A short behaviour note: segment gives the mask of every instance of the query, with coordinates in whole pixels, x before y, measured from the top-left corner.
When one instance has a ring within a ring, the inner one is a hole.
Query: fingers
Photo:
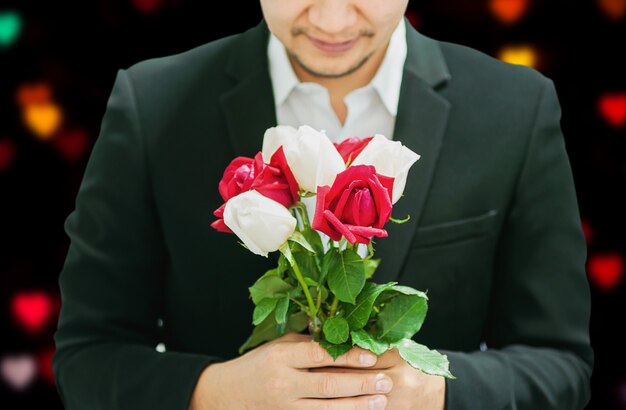
[[[367,374],[351,373],[332,373],[310,372],[301,372],[296,376],[296,381],[297,390],[301,398],[336,398],[387,393],[391,391],[393,383],[390,377],[383,373],[371,373]]]
[[[384,395],[376,395],[374,396],[367,396],[332,399],[300,399],[295,402],[298,409],[311,410],[342,410],[346,409],[365,410],[382,410],[386,408],[387,404],[387,397]]]
[[[362,368],[368,368],[373,366],[377,360],[377,356],[371,352],[356,346],[334,360],[326,350],[317,342],[311,340],[295,343],[290,346],[285,353],[285,357],[287,364],[294,368],[309,368],[331,366],[336,366]]]

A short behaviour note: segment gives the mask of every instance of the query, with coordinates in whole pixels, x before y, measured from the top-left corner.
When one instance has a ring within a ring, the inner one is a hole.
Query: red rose
[[[225,170],[218,186],[220,195],[221,195],[224,201],[226,201],[242,192],[249,190],[253,182],[256,175],[260,170],[255,165],[255,160],[247,157],[237,157],[231,161]]]
[[[287,162],[282,145],[272,156],[270,160],[270,164],[264,164],[261,151],[255,157],[255,163],[260,170],[256,175],[250,189],[256,190],[263,195],[280,203],[287,208],[299,200],[299,186]]]
[[[264,164],[261,152],[257,153],[254,159],[245,157],[236,157],[227,167],[219,184],[219,192],[225,202],[242,192],[248,191],[253,189],[265,196],[280,203],[285,207],[289,207],[299,200],[298,184],[287,163],[282,146],[272,156],[269,164]],[[224,202],[213,214],[219,219],[210,224],[213,228],[221,232],[233,233],[223,222]]]
[[[319,186],[317,192],[316,207],[312,225],[313,228],[326,234],[333,240],[339,241],[343,235],[351,244],[358,243],[369,244],[371,237],[387,237],[387,231],[381,228],[390,219],[392,207],[393,178],[377,174],[374,166],[366,165],[349,166],[345,171],[338,174],[332,186]]]
[[[349,137],[338,143],[335,142],[334,144],[346,164],[348,166],[365,147],[374,136],[370,136],[363,139],[356,137]]]

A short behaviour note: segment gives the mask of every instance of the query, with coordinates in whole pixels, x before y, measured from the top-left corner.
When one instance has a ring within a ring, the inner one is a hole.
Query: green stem
[[[335,295],[331,306],[330,312],[328,317],[331,318],[333,317],[337,309],[338,305],[338,299]]]
[[[321,287],[318,287],[317,299],[316,308],[318,312],[319,312],[321,304]]]
[[[306,311],[306,306],[305,306],[294,298],[291,298],[289,299],[295,303],[300,306],[300,308],[304,311]]]
[[[306,296],[311,314],[311,317],[315,317],[317,313],[316,307],[303,276],[294,258],[292,266],[299,282]]]

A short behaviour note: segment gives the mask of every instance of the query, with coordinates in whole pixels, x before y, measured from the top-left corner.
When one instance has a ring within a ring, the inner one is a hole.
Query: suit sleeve
[[[500,237],[495,265],[495,273],[489,317],[485,326],[486,349],[473,352],[440,351],[448,355],[451,371],[458,379],[446,381],[446,410],[487,409],[509,409],[526,410],[561,409],[566,410],[583,409],[590,399],[590,380],[595,356],[589,339],[590,292],[585,270],[586,244],[582,229],[573,178],[560,125],[561,109],[553,81],[544,77],[544,84],[526,154]]]
[[[57,390],[67,410],[95,409],[161,409],[186,410],[197,381],[203,369],[211,363],[224,360],[215,356],[174,351],[158,352],[155,348],[160,341],[157,323],[163,294],[163,277],[167,268],[167,253],[152,195],[150,178],[138,115],[129,74],[126,70],[118,70],[102,121],[99,135],[93,147],[76,199],[75,208],[65,220],[64,228],[71,241],[59,280],[62,305],[54,338],[56,347],[52,364]]]

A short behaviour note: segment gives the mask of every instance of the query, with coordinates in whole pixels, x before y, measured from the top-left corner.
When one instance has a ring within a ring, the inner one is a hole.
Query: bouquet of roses
[[[234,233],[249,251],[267,257],[270,252],[279,251],[278,266],[264,273],[249,289],[254,306],[252,334],[239,349],[239,353],[291,331],[299,333],[305,330],[335,359],[356,345],[379,355],[395,347],[409,364],[425,373],[452,378],[447,357],[412,340],[412,336],[419,331],[426,315],[428,298],[425,293],[394,282],[379,284],[370,281],[380,261],[374,258],[373,237],[382,238],[388,236],[384,226],[387,222],[403,223],[391,217],[392,205],[401,198],[409,169],[420,156],[398,142],[379,134],[363,139],[352,137],[334,145],[324,133],[305,125],[296,128],[280,125],[266,130],[261,151],[253,158],[237,157],[228,165],[219,184],[219,191],[225,203],[213,212],[218,219],[210,225],[221,232]],[[314,216],[310,217],[305,202],[315,199]]]

